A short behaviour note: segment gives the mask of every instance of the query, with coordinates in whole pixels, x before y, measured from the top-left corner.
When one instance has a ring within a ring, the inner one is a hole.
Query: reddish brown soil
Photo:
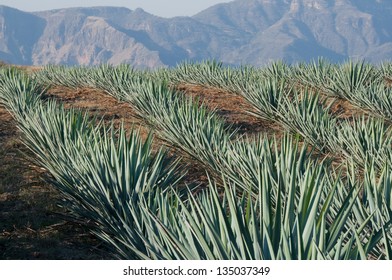
[[[200,99],[200,102],[206,104],[209,109],[216,111],[217,115],[223,118],[228,124],[232,125],[233,129],[238,129],[240,133],[254,134],[265,133],[279,133],[279,128],[276,123],[263,121],[255,117],[250,114],[253,110],[252,106],[247,102],[245,101],[243,97],[215,88],[196,85],[181,84],[176,88],[181,91],[182,91],[186,94],[196,98]]]
[[[42,177],[44,171],[32,165],[28,159],[29,151],[21,144],[20,135],[12,116],[0,105],[0,259],[104,259],[109,257],[100,242],[93,237],[84,226],[73,222],[64,220],[64,210],[58,207],[61,198],[59,194],[54,188],[43,181]]]
[[[75,89],[75,90],[63,87],[56,87],[49,90],[45,98],[52,98],[57,100],[63,104],[65,108],[78,108],[89,111],[91,114],[103,117],[105,121],[112,121],[118,125],[122,122],[126,128],[130,129],[132,127],[139,128],[139,127],[143,129],[146,126],[144,122],[136,117],[134,111],[130,105],[124,102],[119,102],[114,98],[103,92],[98,90],[85,88],[81,89]],[[146,129],[143,133],[148,133]]]
[[[339,100],[331,100],[331,102],[334,101],[330,109],[332,114],[341,119],[351,119],[354,117],[358,116],[367,115],[367,112],[363,110],[352,105],[349,101],[345,100],[337,99]]]

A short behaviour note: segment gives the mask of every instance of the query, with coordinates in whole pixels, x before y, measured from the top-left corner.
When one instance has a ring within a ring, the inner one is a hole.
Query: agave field
[[[169,69],[137,70],[127,65],[116,66],[80,67],[48,66],[29,74],[13,68],[2,68],[0,75],[0,102],[12,115],[22,136],[22,142],[32,152],[31,160],[47,172],[47,179],[62,195],[62,204],[69,215],[81,221],[86,219],[92,233],[103,242],[114,257],[122,259],[207,260],[305,260],[392,259],[392,64],[386,63],[376,66],[360,62],[334,64],[321,59],[312,63],[292,65],[277,62],[263,68],[245,67],[227,67],[217,62],[185,63]],[[53,88],[96,89],[129,106],[150,133],[141,133],[141,126],[125,127],[79,108],[65,107],[61,100],[48,94]],[[187,93],[186,88],[217,90],[239,100],[238,108],[244,119],[250,116],[268,128],[261,131],[244,131],[225,117],[219,107],[213,108],[206,99]],[[204,180],[190,180],[195,167],[203,174]]]

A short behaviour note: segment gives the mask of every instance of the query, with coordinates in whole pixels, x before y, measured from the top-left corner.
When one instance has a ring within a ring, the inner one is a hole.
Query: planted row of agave
[[[136,109],[142,117],[147,118],[152,126],[156,128],[160,136],[198,160],[212,175],[223,177],[222,181],[229,185],[225,192],[223,202],[217,198],[214,184],[210,185],[210,190],[202,195],[202,202],[189,206],[183,205],[183,209],[193,209],[185,217],[193,217],[192,225],[197,227],[198,231],[191,230],[206,247],[192,242],[178,234],[183,233],[176,222],[175,230],[170,222],[163,223],[155,218],[153,231],[157,242],[177,252],[177,258],[183,257],[178,250],[191,247],[199,253],[198,258],[227,258],[284,258],[366,258],[371,254],[378,257],[389,258],[390,237],[389,216],[391,205],[389,192],[390,174],[388,167],[382,172],[380,181],[374,171],[374,165],[367,165],[366,181],[359,181],[356,176],[354,166],[350,166],[347,180],[341,180],[328,163],[319,164],[312,160],[304,146],[299,154],[298,144],[289,137],[284,139],[280,151],[276,147],[280,145],[277,140],[259,139],[252,141],[233,141],[232,136],[221,120],[203,107],[197,106],[193,100],[182,97],[177,93],[169,90],[166,84],[157,83],[138,75],[136,79],[122,80],[120,70],[110,67],[110,72],[100,71],[86,78],[118,98],[129,101]],[[234,189],[240,189],[243,194],[240,204],[230,204],[228,200],[236,196]],[[362,188],[367,189],[360,199],[355,192]],[[234,230],[226,227],[232,222],[239,227]],[[211,255],[200,255],[200,248]],[[249,216],[252,211],[247,209],[254,209],[253,218]],[[241,254],[232,255],[237,249]],[[242,236],[233,242],[234,236]],[[255,227],[254,217],[259,221]],[[166,222],[168,217],[161,216]],[[377,212],[377,218],[371,214]],[[231,211],[226,212],[227,205]],[[244,216],[238,213],[249,213]],[[286,207],[283,212],[280,207]]]
[[[280,123],[288,130],[299,134],[319,150],[323,152],[332,152],[337,155],[343,155],[347,158],[354,159],[362,169],[366,162],[366,154],[377,159],[377,167],[381,170],[385,164],[390,164],[391,158],[390,128],[383,124],[383,120],[358,118],[354,119],[354,125],[349,121],[341,121],[337,119],[328,112],[328,106],[333,105],[320,102],[319,96],[305,91],[300,93],[288,84],[294,84],[294,77],[304,85],[321,90],[331,96],[336,96],[340,92],[350,93],[354,88],[359,88],[359,84],[363,84],[372,77],[370,74],[375,72],[373,68],[367,65],[350,63],[338,68],[321,60],[318,67],[316,63],[300,65],[296,68],[291,68],[281,63],[276,63],[265,69],[256,69],[249,67],[243,67],[239,69],[223,68],[221,64],[214,62],[208,62],[200,64],[184,64],[173,70],[166,71],[166,76],[161,77],[175,83],[205,84],[241,94],[254,108],[253,114],[263,119]],[[383,96],[378,103],[366,107],[378,112],[377,116],[387,116],[389,111],[388,106],[388,92],[381,92],[372,96]],[[340,79],[334,78],[337,84],[333,88],[330,76],[334,77],[333,71],[339,74]]]
[[[338,67],[321,60],[317,63],[312,63],[290,67],[280,62],[272,64],[269,68],[256,69],[251,67],[244,67],[237,69],[223,68],[221,64],[214,62],[209,62],[198,64],[184,64],[173,70],[159,72],[152,74],[161,79],[166,79],[173,83],[184,83],[205,84],[241,94],[254,108],[253,114],[261,118],[280,123],[288,130],[301,135],[320,151],[331,152],[355,160],[363,169],[367,154],[377,159],[376,165],[381,170],[385,164],[391,164],[391,155],[390,128],[382,122],[392,112],[390,106],[389,90],[379,77],[388,77],[388,64],[383,64],[379,70],[363,63],[348,63]],[[351,102],[374,113],[376,117],[381,115],[382,119],[371,119],[357,118],[353,121],[341,121],[337,119],[328,112],[328,104],[319,101],[319,96],[305,92],[298,93],[292,85],[298,84],[298,80],[303,85],[320,90],[328,95],[347,99]],[[361,96],[365,96],[361,102],[354,100],[359,100]],[[298,98],[299,93],[302,97]]]
[[[242,66],[237,68],[229,67],[225,67],[220,63],[213,61],[207,61],[199,64],[185,63],[173,69],[166,70],[166,76],[172,83],[182,83],[204,85],[221,88],[234,93],[245,94],[250,91],[253,86],[266,79],[275,79],[279,80],[283,79],[294,85],[302,85],[311,88],[328,96],[346,99],[353,102],[353,104],[359,106],[364,109],[371,110],[371,108],[364,107],[365,103],[360,103],[356,94],[368,90],[371,92],[380,85],[380,89],[387,89],[386,84],[392,80],[392,63],[383,63],[378,67],[362,62],[356,62],[350,61],[343,64],[332,64],[323,59],[308,63],[303,63],[295,65],[288,65],[282,62],[275,62],[264,68],[257,68],[246,66]]]
[[[349,122],[338,123],[318,102],[318,96],[312,95],[305,95],[300,101],[295,94],[293,99],[286,98],[287,87],[284,82],[270,79],[260,82],[256,85],[247,85],[246,99],[255,107],[257,116],[279,122],[289,130],[299,133],[314,146],[321,151],[331,151],[344,155],[358,164],[362,169],[371,160],[375,160],[376,167],[380,170],[391,161],[391,144],[390,129],[380,120],[373,119],[367,120],[363,118],[355,120],[353,124]],[[169,139],[172,144],[181,146],[188,154],[194,156],[196,150],[205,151],[205,155],[197,155],[196,159],[203,163],[209,163],[212,170],[217,170],[218,164],[213,161],[218,157],[210,156],[221,153],[230,138],[228,131],[224,129],[224,125],[212,115],[201,114],[199,121],[204,119],[208,120],[207,130],[211,127],[216,127],[214,134],[198,133],[199,137],[195,139],[193,134],[201,125],[194,123],[195,113],[199,110],[197,106],[192,106],[190,100],[188,105],[180,104],[176,95],[171,94],[168,98],[164,88],[154,92],[160,92],[156,97],[147,96],[152,90],[144,91],[144,86],[140,86],[140,82],[143,76],[139,75],[135,84],[132,74],[125,68],[117,69],[106,67],[97,75],[89,78],[97,83],[102,82],[97,86],[122,99],[130,92],[142,92],[146,95],[142,98],[136,97],[129,101],[139,108],[140,116],[154,115],[152,119],[156,118],[155,126],[160,125],[167,126],[159,129],[164,133],[163,137]],[[169,122],[166,118],[171,105],[174,112],[188,107],[187,116],[180,121],[175,119]],[[183,138],[183,134],[178,134],[177,130],[184,131],[183,123],[193,123],[193,128],[188,130],[187,138]],[[276,73],[282,80],[282,68],[276,67],[271,69],[268,73]],[[218,139],[218,149],[210,146],[209,139]],[[124,82],[124,71],[130,74]],[[212,69],[219,69],[219,65],[212,64]],[[110,82],[106,81],[111,77],[115,78]],[[160,102],[151,102],[154,98]],[[123,85],[123,89],[119,89],[119,85]],[[184,141],[188,143],[179,144]],[[218,173],[222,173],[218,168]],[[193,142],[197,139],[198,143]]]
[[[298,79],[304,84],[312,87],[327,95],[344,99],[348,101],[355,106],[369,112],[375,116],[384,119],[390,123],[392,120],[392,106],[391,101],[392,89],[389,85],[392,72],[391,64],[385,63],[378,68],[363,62],[354,63],[352,62],[347,63],[338,68],[320,59],[318,64],[314,63],[301,67],[297,75]]]
[[[153,212],[157,207],[160,198],[169,200],[169,194],[183,175],[177,161],[170,161],[163,150],[152,155],[152,138],[142,141],[137,131],[132,132],[130,137],[126,138],[124,128],[116,132],[111,126],[107,127],[79,111],[65,109],[54,101],[43,102],[40,97],[43,89],[28,77],[19,72],[10,70],[1,73],[0,101],[14,116],[23,134],[23,141],[34,154],[36,163],[49,171],[52,177],[52,182],[62,193],[66,203],[65,208],[78,218],[87,219],[94,222],[93,232],[109,245],[117,257],[136,258],[143,252],[145,256],[150,255],[148,243],[143,241],[142,233],[145,229],[143,222],[144,207]]]
[[[173,70],[168,71],[170,81],[176,83],[202,84],[221,88],[242,95],[253,107],[255,111],[249,112],[260,118],[279,123],[288,130],[299,134],[320,151],[341,155],[354,160],[362,169],[368,162],[365,157],[376,158],[376,165],[380,170],[387,164],[391,164],[392,157],[391,144],[391,129],[383,121],[391,122],[392,112],[391,97],[392,89],[384,81],[391,75],[390,64],[385,63],[379,68],[360,62],[356,63],[350,62],[339,66],[331,64],[322,59],[313,63],[288,66],[280,62],[266,68],[256,69],[249,67],[243,67],[236,69],[226,68],[215,62],[209,62],[198,64],[184,64]],[[329,107],[332,103],[321,102],[318,94],[310,93],[309,90],[318,91],[330,97],[346,99],[356,106],[370,112],[375,118],[366,119],[362,117],[356,118],[352,121],[340,120],[329,113]],[[301,84],[301,90],[294,89]],[[310,88],[304,90],[303,86]]]
[[[329,112],[329,107],[332,103],[328,104],[324,101],[320,101],[320,96],[316,94],[305,91],[298,93],[293,91],[288,95],[287,86],[281,81],[268,80],[264,82],[260,82],[258,88],[247,93],[246,100],[253,106],[254,110],[253,114],[260,118],[279,123],[287,130],[300,135],[320,151],[324,153],[328,153],[335,157],[348,159],[357,163],[357,167],[363,168],[374,160],[376,165],[379,170],[383,169],[385,165],[392,165],[392,134],[391,127],[383,119],[374,117],[357,116],[352,119],[340,119]]]
[[[391,81],[392,71],[391,63],[384,63],[379,68],[363,62],[348,62],[342,65],[331,64],[325,60],[321,59],[316,62],[289,66],[281,62],[274,63],[267,67],[259,69],[245,66],[245,67],[236,68],[224,67],[220,64],[215,62],[206,62],[199,64],[183,64],[173,70],[168,70],[166,75],[171,82],[178,83],[185,83],[205,85],[221,88],[231,92],[241,94],[246,98],[250,95],[259,94],[258,85],[265,80],[275,80],[279,81],[284,80],[289,84],[297,86],[300,85],[311,88],[328,96],[346,99],[354,105],[370,112],[376,116],[392,121],[392,113],[391,100],[392,88],[387,85],[386,81]]]

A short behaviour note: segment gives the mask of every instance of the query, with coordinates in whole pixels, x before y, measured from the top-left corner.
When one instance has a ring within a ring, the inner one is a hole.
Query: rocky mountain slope
[[[348,59],[365,59],[372,62],[377,62],[390,59],[392,54],[392,1],[388,0],[239,0],[216,5],[192,17],[159,18],[140,9],[132,10],[124,8],[102,7],[63,9],[32,13],[28,13],[0,5],[0,60],[18,64],[37,65],[54,64],[85,65],[129,63],[137,67],[146,68],[175,65],[184,60],[200,60],[214,58],[229,64],[244,64],[263,65],[273,60],[282,59],[288,62],[307,61],[322,56],[334,61],[342,61]]]

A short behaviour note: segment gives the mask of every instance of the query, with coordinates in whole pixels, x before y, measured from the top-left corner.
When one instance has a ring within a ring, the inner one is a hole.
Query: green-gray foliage
[[[120,258],[155,259],[366,259],[370,258],[391,259],[391,156],[390,128],[381,120],[358,119],[339,121],[329,115],[328,105],[321,102],[318,95],[302,90],[293,90],[293,72],[299,71],[280,62],[262,70],[244,67],[232,69],[216,62],[199,65],[185,65],[176,70],[162,70],[152,73],[137,71],[125,65],[117,67],[106,65],[95,68],[47,68],[32,80],[18,72],[1,72],[0,101],[14,116],[23,134],[24,143],[34,152],[36,162],[50,172],[53,184],[63,193],[67,208],[75,215],[93,221],[92,229]],[[42,102],[40,84],[98,88],[119,99],[130,103],[140,117],[146,120],[162,140],[199,162],[211,177],[206,189],[196,194],[189,190],[186,196],[177,189],[184,172],[180,170],[179,159],[170,160],[163,150],[152,153],[152,136],[143,141],[135,130],[128,136],[123,128],[116,130],[85,114],[74,110],[66,110],[53,101]],[[215,114],[197,100],[185,96],[169,86],[183,81],[185,77],[191,83],[205,83],[209,86],[221,87],[233,93],[242,95],[255,108],[253,112],[256,116],[279,123],[306,142],[286,134],[281,140],[260,136],[252,138],[240,137]],[[348,99],[374,82],[374,69],[360,64],[349,64],[337,69],[329,65],[319,71],[312,65],[313,73],[304,76],[304,83],[318,90],[323,90],[318,85],[326,74],[334,72],[333,86]],[[326,149],[347,159],[345,168],[339,169],[327,160],[316,159],[307,143],[321,150]],[[312,86],[310,77],[318,77]]]

